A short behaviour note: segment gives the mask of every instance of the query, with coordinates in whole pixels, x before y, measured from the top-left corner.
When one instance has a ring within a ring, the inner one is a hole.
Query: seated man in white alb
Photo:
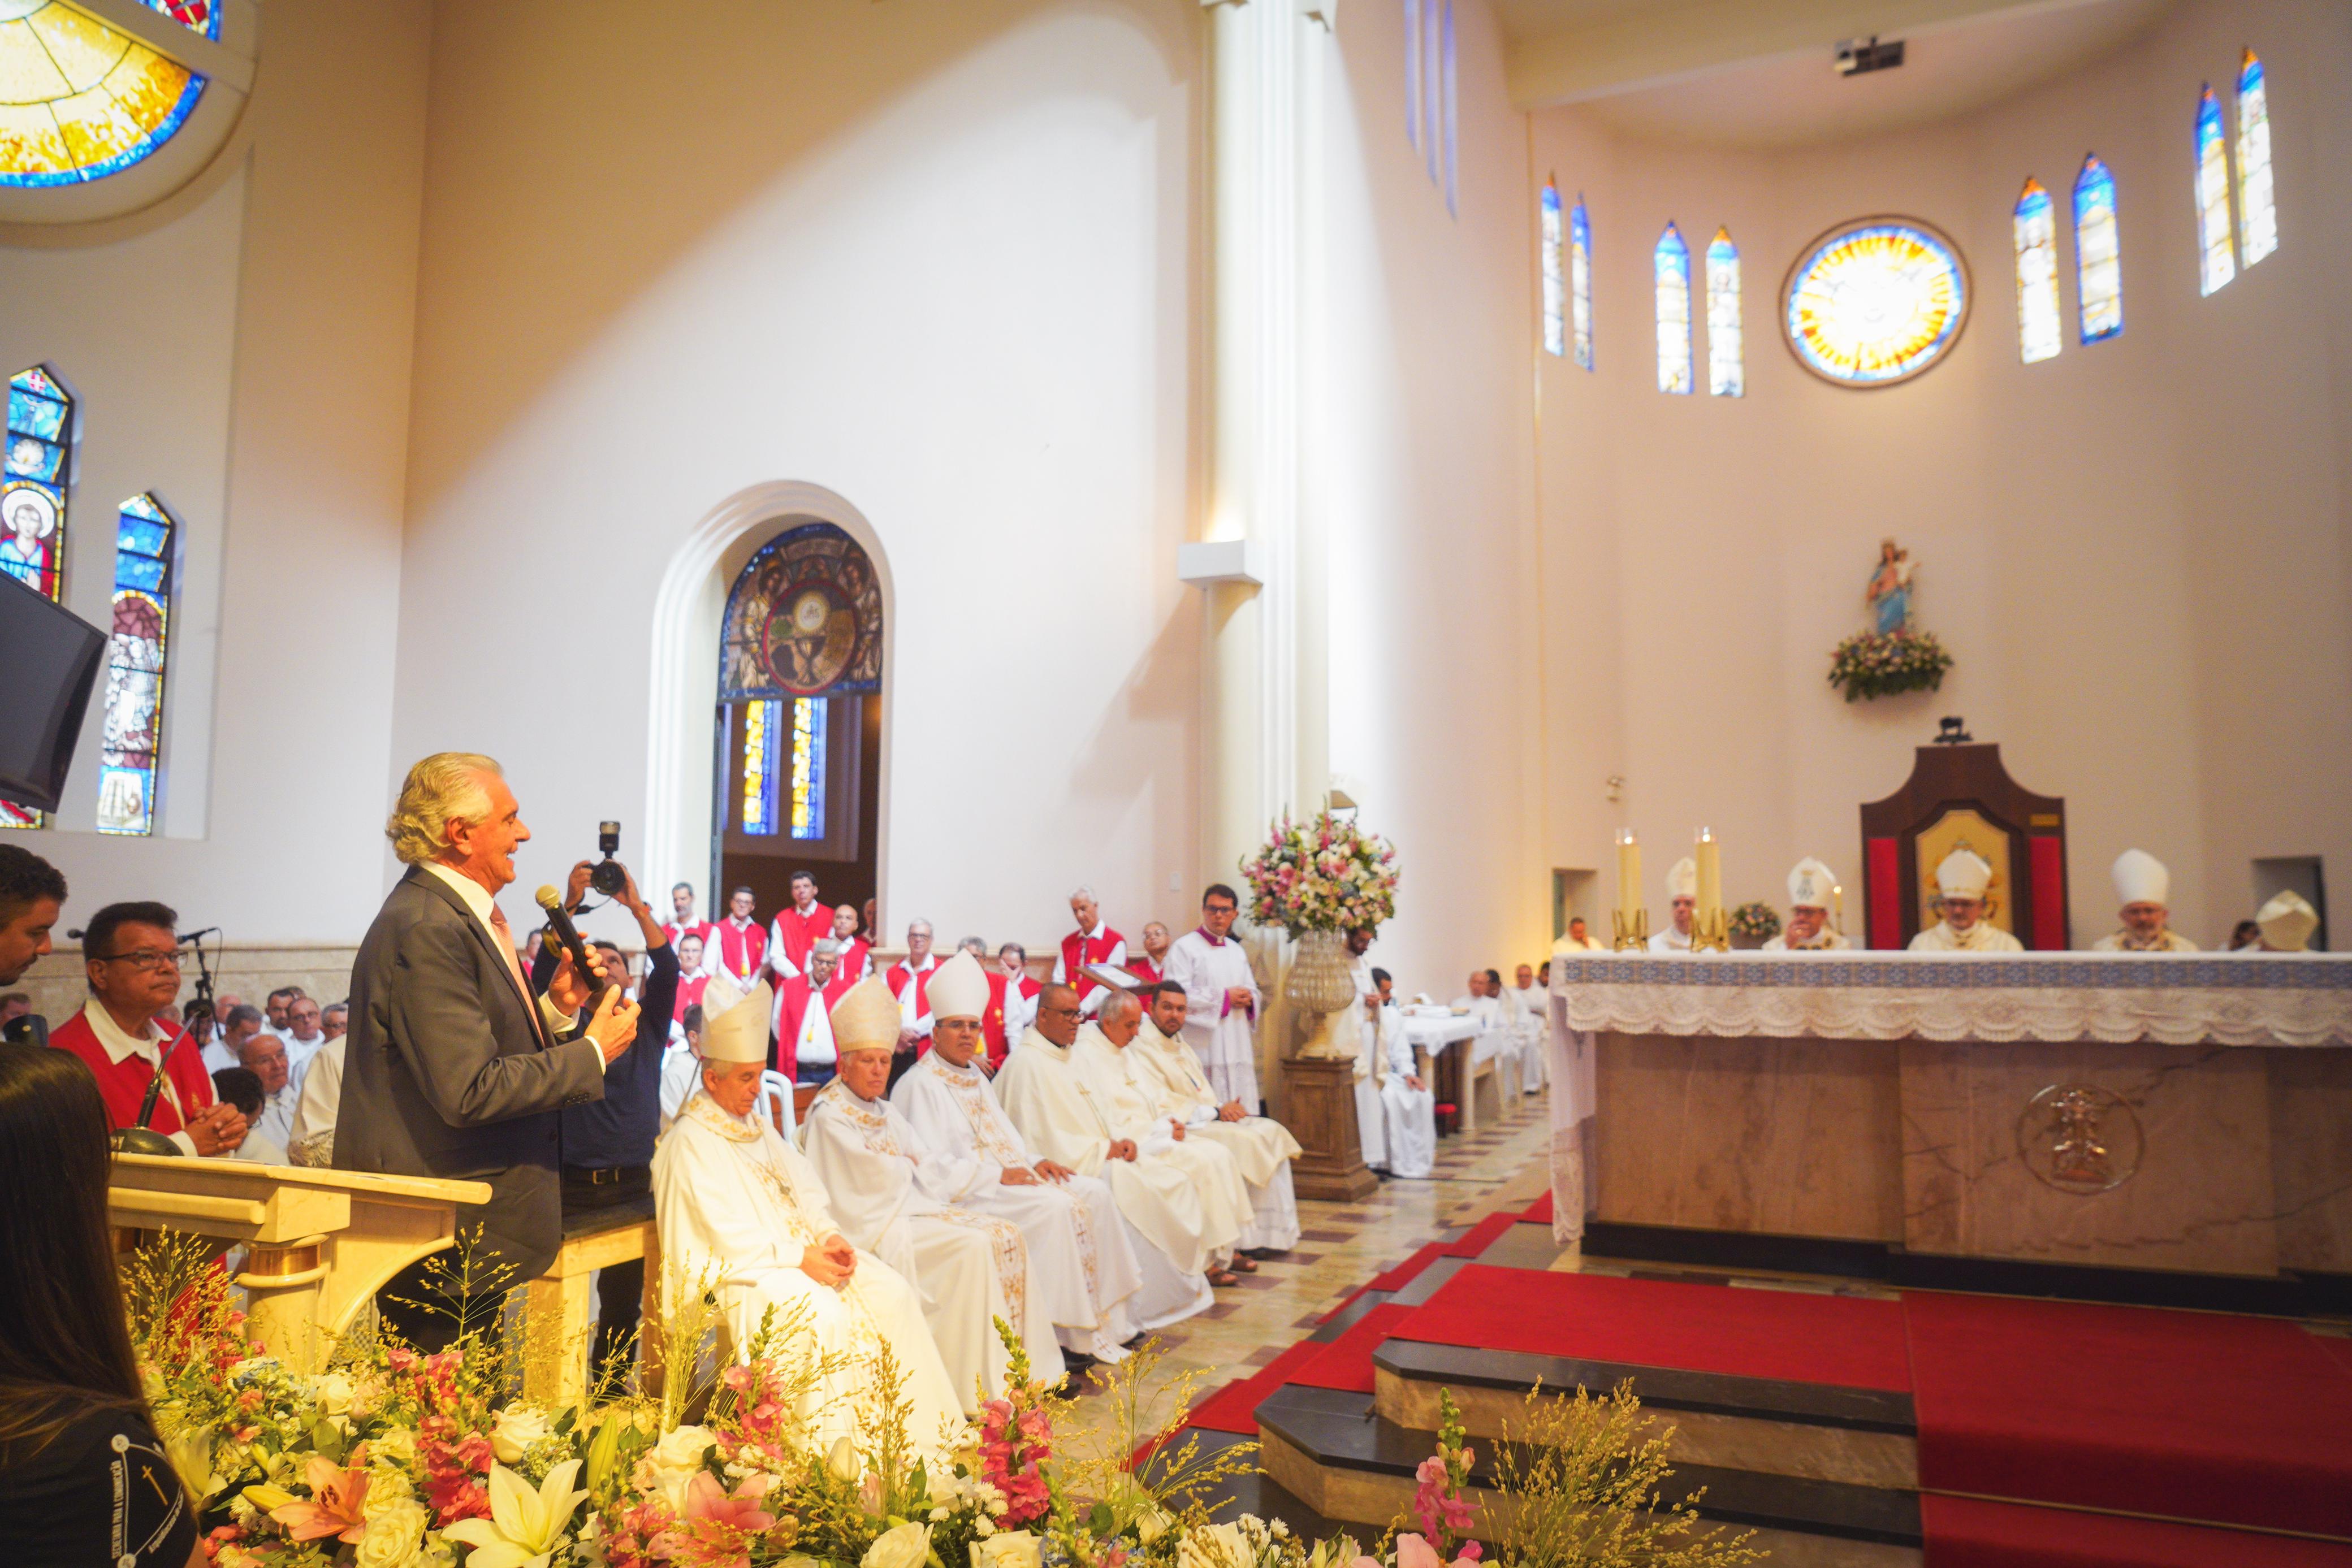
[[[1824,862],[1811,856],[1800,861],[1788,875],[1790,913],[1785,929],[1763,944],[1763,951],[1841,951],[1851,946],[1848,939],[1829,925],[1830,906],[1835,883],[1834,873]]]
[[[1236,1239],[1243,1215],[1222,1207],[1194,1182],[1190,1169],[1145,1150],[1171,1143],[1163,1131],[1157,1139],[1122,1071],[1115,1083],[1098,1085],[1076,1056],[1080,1008],[1073,988],[1049,985],[1040,992],[1035,1021],[1011,1052],[994,1082],[1000,1101],[1030,1147],[1080,1174],[1105,1179],[1130,1231],[1144,1280],[1130,1313],[1144,1329],[1162,1328],[1214,1304],[1203,1273]]]
[[[1988,862],[1969,850],[1961,847],[1951,852],[1937,867],[1936,873],[1941,917],[1937,925],[1920,931],[1908,945],[1912,951],[2016,953],[2025,950],[2020,939],[1985,920],[1986,894],[1993,873]]]
[[[1377,1127],[1391,1176],[1424,1180],[1433,1174],[1435,1140],[1433,1093],[1421,1075],[1412,1045],[1404,1032],[1401,1012],[1377,991],[1365,999],[1364,1051],[1359,1072],[1374,1087],[1369,1113],[1359,1113],[1367,1126]],[[1385,969],[1374,971],[1377,981],[1388,979]],[[1367,1099],[1360,1087],[1359,1105]]]
[[[766,1058],[772,995],[764,982],[745,997],[714,977],[699,1088],[657,1145],[651,1170],[667,1275],[670,1281],[708,1280],[726,1321],[734,1356],[748,1357],[767,1312],[795,1332],[796,1343],[769,1349],[787,1357],[842,1356],[848,1364],[819,1378],[800,1412],[822,1448],[842,1436],[876,1436],[872,1397],[887,1343],[899,1370],[900,1398],[912,1406],[908,1435],[927,1453],[943,1452],[942,1431],[961,1432],[961,1401],[940,1357],[914,1285],[879,1260],[854,1249],[830,1210],[829,1197],[810,1163],[754,1111]]]
[[[1524,1093],[1536,1094],[1544,1084],[1545,1048],[1549,1024],[1549,993],[1547,986],[1541,983],[1535,965],[1522,964],[1517,967],[1515,984],[1505,995],[1513,1010],[1515,1029],[1519,1040],[1521,1085]]]
[[[2120,928],[2093,944],[2095,952],[2198,952],[2197,944],[2168,929],[2168,871],[2158,859],[2138,849],[2128,849],[2114,862],[2111,873],[2119,903]]]
[[[1514,1009],[1503,997],[1499,973],[1491,969],[1473,971],[1469,977],[1467,993],[1454,998],[1451,1005],[1457,1012],[1466,1010],[1480,1031],[1470,1045],[1469,1061],[1473,1065],[1491,1060],[1509,1062],[1524,1075],[1522,1043],[1516,1030]],[[1496,1080],[1497,1093],[1501,1093],[1501,1079]]]
[[[1654,954],[1687,954],[1692,950],[1691,931],[1696,904],[1696,870],[1695,859],[1685,855],[1669,869],[1665,881],[1670,902],[1671,925],[1650,936],[1647,949]]]
[[[667,1048],[661,1073],[659,1134],[667,1134],[679,1113],[699,1088],[702,1066],[700,1040],[704,1027],[705,1005],[699,1002],[687,1008],[677,1038]],[[788,1136],[795,1128],[791,1094],[782,1095],[785,1124],[782,1131]],[[731,979],[720,993],[722,1001],[734,993]]]
[[[918,1287],[932,1336],[968,1415],[1004,1393],[1009,1354],[992,1322],[1002,1317],[1022,1342],[1041,1381],[1052,1384],[1062,1360],[1048,1315],[1029,1309],[1045,1298],[1020,1228],[1009,1218],[956,1204],[947,1162],[925,1160],[919,1134],[885,1097],[902,1019],[899,1005],[882,981],[869,977],[844,996],[832,1013],[840,1071],[815,1096],[796,1138],[831,1198],[831,1209],[852,1243],[879,1258]]]
[[[1555,956],[1571,956],[1586,952],[1608,951],[1607,945],[1591,936],[1588,932],[1586,920],[1580,915],[1570,918],[1567,934],[1556,942],[1553,950]]]
[[[1244,1251],[1287,1251],[1297,1244],[1300,1230],[1290,1163],[1302,1150],[1288,1130],[1272,1119],[1250,1113],[1236,1099],[1219,1101],[1195,1052],[1182,1037],[1189,1002],[1181,987],[1171,980],[1138,993],[1149,998],[1134,1042],[1121,1053],[1133,1076],[1160,1111],[1182,1123],[1192,1138],[1204,1138],[1231,1154],[1246,1188],[1253,1213],[1237,1241]]]
[[[2258,911],[2255,919],[2261,934],[2259,941],[2237,951],[2251,955],[2306,952],[2309,938],[2319,924],[2318,915],[2310,904],[2295,892],[2289,890],[2277,894]]]
[[[1029,1311],[1050,1324],[1065,1349],[1110,1364],[1125,1358],[1124,1343],[1139,1331],[1128,1310],[1142,1281],[1136,1252],[1108,1186],[1042,1156],[1029,1147],[998,1102],[988,1076],[976,1058],[984,1040],[983,1013],[992,1001],[989,977],[971,954],[962,952],[940,966],[927,988],[934,1017],[932,1048],[891,1091],[891,1103],[920,1139],[927,1185],[956,1204],[1005,1218],[1017,1225],[1029,1248],[1042,1294],[1032,1299]]]

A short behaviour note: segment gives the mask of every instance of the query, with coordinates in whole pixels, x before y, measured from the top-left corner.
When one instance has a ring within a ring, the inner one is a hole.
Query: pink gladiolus
[[[289,1539],[300,1542],[333,1537],[346,1543],[358,1543],[365,1527],[363,1506],[368,1486],[364,1443],[352,1450],[352,1465],[348,1470],[321,1457],[310,1458],[303,1479],[314,1496],[311,1501],[296,1501],[270,1511],[270,1518],[285,1527]]]

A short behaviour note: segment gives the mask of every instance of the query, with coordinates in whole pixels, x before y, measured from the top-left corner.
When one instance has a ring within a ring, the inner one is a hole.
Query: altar
[[[1555,1137],[1590,1140],[1590,1220],[1685,1232],[1868,1245],[1943,1258],[2262,1277],[2352,1273],[2352,957],[2326,955],[2134,956],[2055,953],[2004,957],[1873,951],[1805,956],[1736,952],[1671,958],[1612,954],[1553,959],[1551,991],[1554,1061],[1585,1067],[1556,1078]]]

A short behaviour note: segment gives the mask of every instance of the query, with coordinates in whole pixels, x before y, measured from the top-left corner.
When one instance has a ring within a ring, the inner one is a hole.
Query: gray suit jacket
[[[551,1041],[536,1006],[525,1004],[490,935],[440,878],[414,866],[390,894],[359,949],[352,978],[346,1057],[332,1160],[339,1169],[488,1181],[494,1191],[489,1204],[458,1209],[459,1235],[482,1230],[471,1258],[478,1280],[485,1269],[505,1271],[489,1288],[514,1288],[544,1271],[561,1246],[560,1108],[602,1097],[604,1062],[597,1046],[583,1038]]]

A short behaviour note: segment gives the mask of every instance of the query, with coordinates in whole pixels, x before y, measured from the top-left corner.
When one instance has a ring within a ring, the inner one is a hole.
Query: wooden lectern
[[[1911,777],[1893,795],[1861,806],[1866,947],[1896,950],[1937,919],[1930,905],[1935,868],[1954,848],[1970,848],[1993,867],[1986,920],[2017,936],[2027,949],[2062,951],[2071,947],[2063,800],[2030,792],[2009,777],[1995,744],[1932,745],[1917,747]]]

